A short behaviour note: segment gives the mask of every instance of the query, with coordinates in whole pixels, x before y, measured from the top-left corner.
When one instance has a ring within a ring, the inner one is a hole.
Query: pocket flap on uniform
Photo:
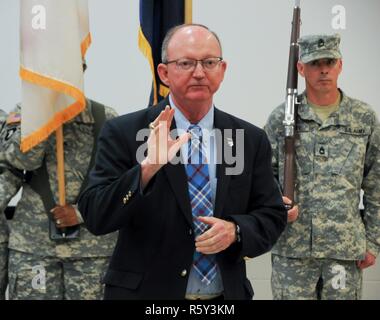
[[[129,289],[136,289],[139,285],[143,277],[143,273],[138,273],[126,271],[118,271],[110,269],[109,269],[104,277],[102,282],[109,285],[128,288]]]

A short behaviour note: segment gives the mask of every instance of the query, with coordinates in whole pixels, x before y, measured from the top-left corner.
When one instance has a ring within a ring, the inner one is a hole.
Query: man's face
[[[160,64],[158,70],[161,79],[165,84],[169,86],[171,94],[176,104],[183,107],[194,104],[211,104],[213,95],[218,89],[224,77],[226,66],[225,61],[217,61],[213,67],[209,69],[205,67],[199,62],[192,69],[184,70],[182,62],[179,64],[175,62],[167,64]],[[177,31],[173,36],[169,43],[167,51],[168,61],[183,59],[193,59],[200,60],[221,57],[221,51],[218,41],[210,32],[203,28],[196,26],[185,27]]]
[[[318,59],[305,64],[299,61],[297,66],[299,73],[305,78],[306,84],[307,89],[322,93],[327,93],[336,90],[338,86],[337,83],[338,78],[342,70],[342,59]]]

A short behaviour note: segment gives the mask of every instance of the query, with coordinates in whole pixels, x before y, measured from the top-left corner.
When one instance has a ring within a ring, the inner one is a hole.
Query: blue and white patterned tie
[[[188,156],[188,163],[186,166],[186,170],[188,178],[188,186],[194,226],[195,232],[195,236],[198,236],[207,230],[208,226],[196,218],[200,216],[213,216],[213,210],[210,179],[209,172],[205,150],[203,149],[201,128],[197,125],[191,125],[188,130],[192,136],[189,141]],[[195,251],[193,265],[202,282],[209,285],[216,276],[216,264],[214,255],[206,255]]]

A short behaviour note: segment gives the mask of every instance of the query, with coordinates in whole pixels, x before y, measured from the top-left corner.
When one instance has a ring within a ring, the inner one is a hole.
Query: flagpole
[[[192,0],[185,0],[185,14],[184,12],[185,18],[185,23],[192,23]]]
[[[64,165],[64,160],[63,139],[63,126],[60,126],[56,131],[56,145],[57,167],[58,186],[59,194],[59,203],[61,206],[65,205],[66,200],[65,199],[65,186]]]
[[[59,195],[59,205],[63,206],[66,204],[65,195],[65,186],[64,165],[64,159],[63,138],[63,125],[61,125],[56,131],[56,146],[57,168],[58,187]],[[62,228],[61,233],[62,231],[62,237],[66,237],[66,228]]]

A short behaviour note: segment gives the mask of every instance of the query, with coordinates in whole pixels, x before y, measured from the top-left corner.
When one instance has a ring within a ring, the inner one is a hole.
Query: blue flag
[[[184,0],[140,0],[140,25],[138,41],[139,43],[139,48],[148,60],[151,68],[153,79],[152,89],[149,102],[149,106],[157,104],[160,101],[169,93],[169,89],[160,81],[157,71],[157,66],[161,61],[161,52],[162,42],[168,30],[173,27],[184,23],[185,13],[185,7]]]

